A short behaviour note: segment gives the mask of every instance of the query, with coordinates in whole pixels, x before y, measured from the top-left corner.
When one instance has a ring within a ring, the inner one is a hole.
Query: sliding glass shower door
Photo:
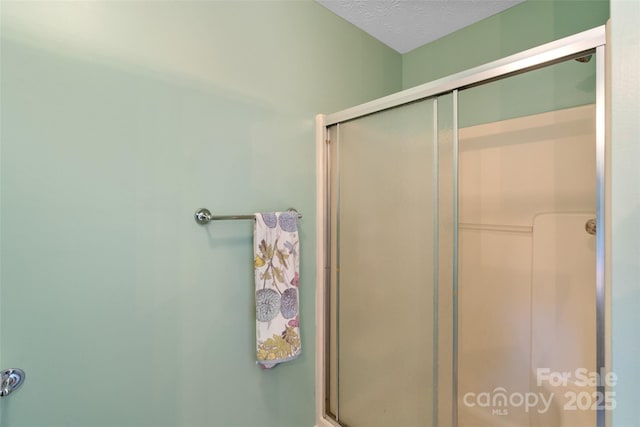
[[[423,99],[411,90],[398,95],[406,101],[394,105],[387,99],[362,107],[363,114],[336,113],[327,127],[327,271],[325,295],[324,414],[339,426],[455,427],[500,426],[604,427],[606,410],[616,406],[601,377],[605,371],[604,298],[604,49],[593,31],[545,51],[542,47],[477,71],[425,85]]]
[[[468,89],[459,91],[458,174],[458,332],[458,426],[506,424],[512,426],[596,427],[596,385],[583,382],[580,377],[596,371],[596,231],[588,226],[596,220],[596,58],[589,55]],[[554,380],[560,372],[567,381]]]
[[[434,269],[436,232],[434,227],[436,139],[436,99],[428,99],[334,126],[330,131],[330,144],[334,165],[331,184],[333,235],[334,285],[331,290],[332,334],[328,343],[331,354],[328,407],[334,418],[342,424],[355,426],[430,425],[434,418],[436,316],[434,299],[436,295]]]

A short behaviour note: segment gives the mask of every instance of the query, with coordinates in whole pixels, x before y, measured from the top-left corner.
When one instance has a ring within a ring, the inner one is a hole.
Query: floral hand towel
[[[275,213],[259,213],[255,215],[254,244],[254,255],[256,318],[257,362],[262,368],[271,368],[279,363],[295,359],[301,353],[301,345],[299,325],[299,238],[297,227],[297,212],[292,212]]]

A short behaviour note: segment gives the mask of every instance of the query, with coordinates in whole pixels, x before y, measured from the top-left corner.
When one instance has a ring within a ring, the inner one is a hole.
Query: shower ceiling
[[[525,0],[315,0],[320,4],[400,53],[405,53],[434,40],[500,12]]]

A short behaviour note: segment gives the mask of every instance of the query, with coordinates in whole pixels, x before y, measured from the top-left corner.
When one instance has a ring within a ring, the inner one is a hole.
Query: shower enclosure
[[[339,113],[318,117],[319,193],[319,222],[318,309],[318,424],[342,426],[515,426],[602,427],[615,402],[605,383],[604,274],[605,215],[604,183],[604,28],[598,28]]]

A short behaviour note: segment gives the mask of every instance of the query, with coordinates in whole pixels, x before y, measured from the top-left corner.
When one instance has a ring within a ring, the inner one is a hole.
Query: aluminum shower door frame
[[[327,324],[330,313],[326,313],[331,267],[331,212],[329,188],[330,166],[329,151],[327,142],[328,128],[334,125],[420,100],[450,93],[454,96],[454,130],[457,130],[457,97],[458,91],[590,54],[596,53],[596,288],[596,368],[598,373],[610,368],[606,359],[608,341],[606,335],[608,309],[606,305],[608,266],[605,250],[608,244],[608,208],[606,204],[607,149],[606,114],[606,27],[604,25],[558,40],[458,73],[347,109],[332,114],[316,116],[316,184],[317,194],[316,229],[317,237],[316,268],[316,427],[341,427],[336,421],[327,416],[326,399],[328,390],[326,380],[328,373],[326,369],[329,356],[326,352]],[[454,241],[454,279],[450,289],[454,289],[453,326],[453,379],[452,412],[453,427],[457,427],[457,327],[457,274],[457,241]],[[598,407],[596,427],[607,427],[607,414],[604,407]],[[457,177],[454,176],[454,236],[457,236]],[[597,391],[603,394],[608,391],[604,385],[598,385]],[[454,175],[458,165],[454,163]],[[457,131],[453,135],[457,142]],[[453,161],[457,160],[456,152]]]

